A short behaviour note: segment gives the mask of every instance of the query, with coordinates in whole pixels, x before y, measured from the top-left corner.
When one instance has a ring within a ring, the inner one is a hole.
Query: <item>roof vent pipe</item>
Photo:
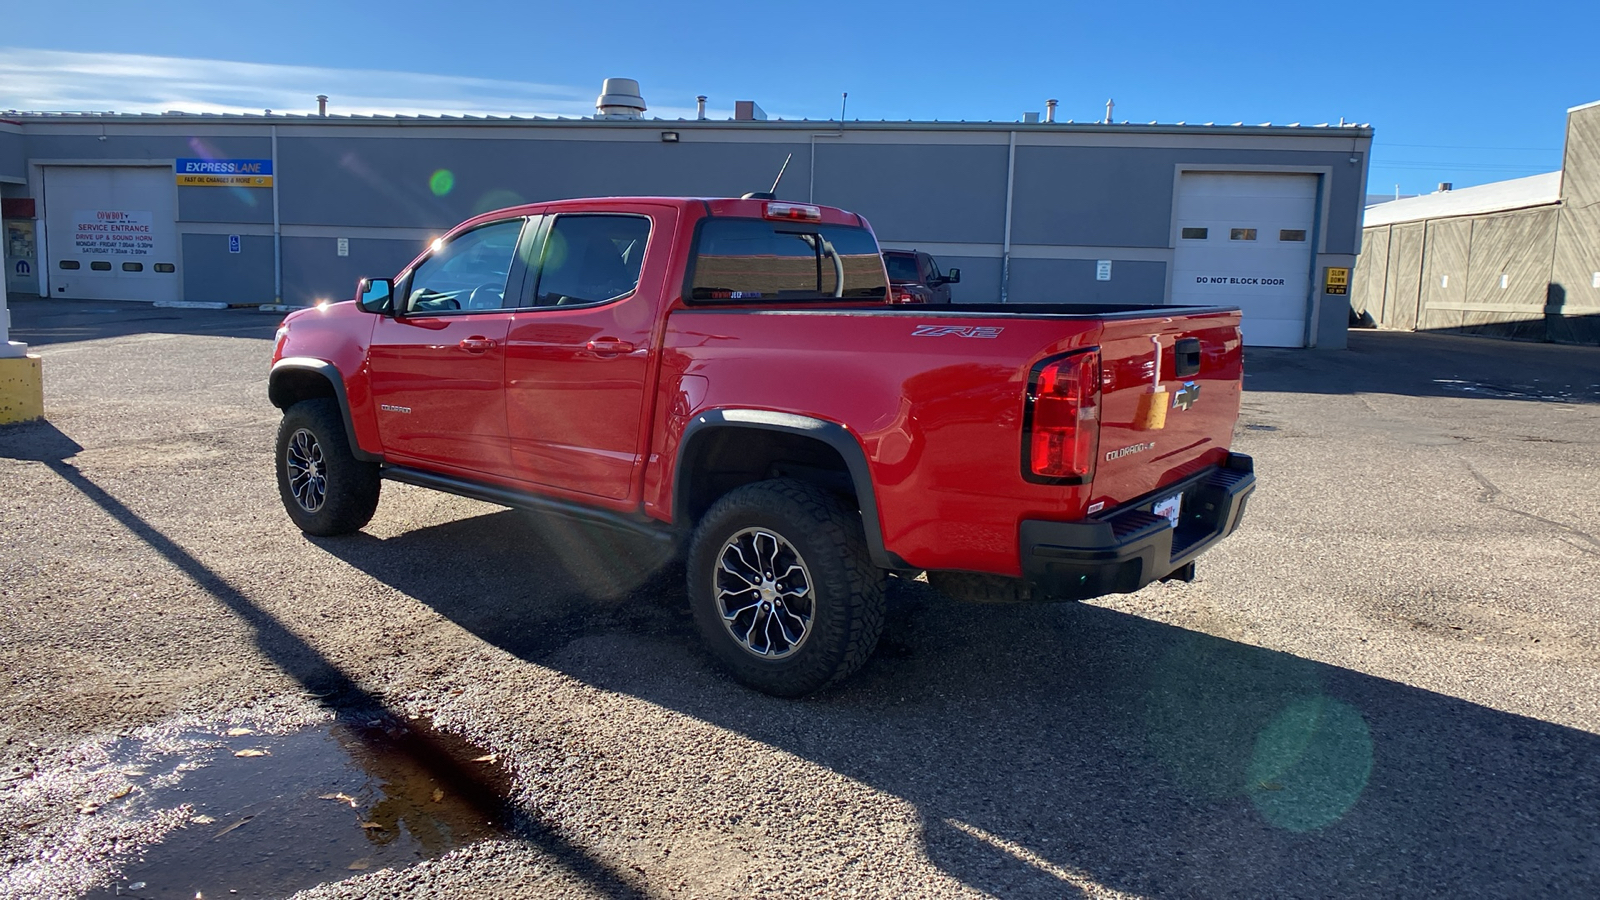
[[[327,114],[327,102],[329,98],[327,95],[320,94],[316,96],[318,103],[318,115],[325,117]]]
[[[1047,99],[1046,103],[1045,116],[1044,121],[1047,123],[1054,123],[1056,120],[1056,111],[1058,103],[1057,99]]]
[[[645,102],[640,93],[640,87],[637,80],[625,78],[606,78],[603,83],[602,92],[596,101],[597,118],[640,119],[647,108]]]
[[[696,97],[697,105],[697,120],[706,120],[706,109],[707,95],[699,95]]]
[[[1114,99],[1108,99],[1106,106],[1106,111],[1104,120],[1104,124],[1111,124],[1113,120]]]
[[[1442,182],[1438,184],[1438,192],[1449,192],[1453,190],[1453,183],[1447,182]]]

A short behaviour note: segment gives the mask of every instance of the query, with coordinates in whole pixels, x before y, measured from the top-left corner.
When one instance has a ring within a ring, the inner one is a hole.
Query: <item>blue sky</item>
[[[713,114],[729,115],[735,99],[756,99],[772,116],[836,118],[843,90],[850,93],[847,118],[1013,120],[1057,97],[1062,119],[1097,120],[1113,97],[1119,122],[1369,122],[1377,129],[1370,183],[1373,192],[1423,193],[1442,180],[1463,186],[1559,169],[1566,107],[1600,99],[1599,3],[1194,3],[720,2],[637,3],[337,2],[52,2],[0,0],[0,109],[309,111],[316,93],[328,93],[332,111],[588,115],[604,76],[637,77],[654,116],[692,115],[695,94],[708,94]]]

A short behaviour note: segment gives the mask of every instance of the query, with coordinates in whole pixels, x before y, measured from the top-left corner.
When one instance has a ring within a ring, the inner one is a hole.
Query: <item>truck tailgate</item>
[[[1146,496],[1203,468],[1224,461],[1240,408],[1242,367],[1238,312],[1220,311],[1208,314],[1107,320],[1101,336],[1102,372],[1101,425],[1098,464],[1091,491],[1091,511],[1099,503],[1108,509]]]

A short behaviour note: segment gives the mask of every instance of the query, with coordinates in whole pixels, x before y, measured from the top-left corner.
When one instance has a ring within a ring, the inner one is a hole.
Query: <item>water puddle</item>
[[[182,806],[189,810],[186,822],[122,866],[122,876],[85,896],[191,899],[280,897],[311,886],[386,867],[404,867],[464,845],[507,833],[510,816],[502,797],[510,784],[494,758],[460,741],[430,731],[408,729],[389,718],[356,717],[287,733],[259,733],[243,727],[209,732],[185,732],[152,741],[123,740],[110,748],[111,763],[127,781],[127,792],[91,814],[138,816]]]

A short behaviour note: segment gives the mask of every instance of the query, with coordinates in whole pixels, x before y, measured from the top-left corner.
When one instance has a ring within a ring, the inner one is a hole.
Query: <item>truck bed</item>
[[[1018,531],[1024,520],[1079,521],[1149,494],[1223,461],[1238,412],[1241,375],[1237,309],[1102,304],[1066,308],[1050,305],[984,304],[930,307],[694,308],[673,310],[666,324],[657,411],[661,461],[672,460],[675,440],[700,410],[741,408],[790,412],[847,425],[866,451],[886,548],[908,566],[1019,575]],[[1042,360],[1088,349],[1101,354],[1098,469],[1086,484],[1043,484],[1028,479],[1023,472],[1024,412],[1030,373]],[[1163,405],[1187,385],[1198,399],[1186,408],[1171,408],[1161,429],[1144,428],[1140,398],[1156,380],[1154,336],[1161,341]],[[1185,380],[1174,378],[1174,343],[1186,337],[1201,342],[1201,371]],[[646,501],[659,516],[670,508],[665,472]]]

